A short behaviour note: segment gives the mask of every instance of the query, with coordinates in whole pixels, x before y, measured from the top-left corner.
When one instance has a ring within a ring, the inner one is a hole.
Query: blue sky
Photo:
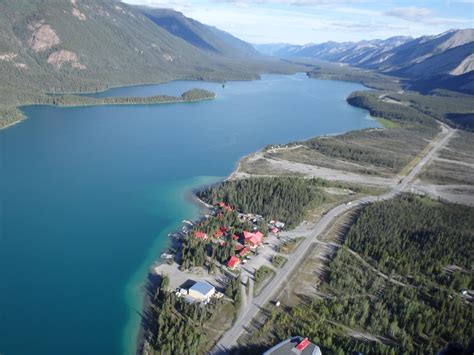
[[[282,42],[298,44],[319,43],[331,40],[336,41],[355,41],[364,39],[385,38],[397,35],[407,35],[415,37],[427,34],[437,34],[453,28],[474,28],[474,0],[394,1],[396,0],[189,0],[123,0],[131,4],[143,4],[152,6],[172,8],[182,12],[186,15],[204,23],[215,26],[251,43],[273,43]]]

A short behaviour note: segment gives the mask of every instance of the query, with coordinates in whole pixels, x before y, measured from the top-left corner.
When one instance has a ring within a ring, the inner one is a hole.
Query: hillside
[[[443,74],[456,76],[464,74],[474,69],[474,57],[472,53],[474,53],[474,41],[445,51],[439,54],[431,56],[425,60],[406,66],[399,70],[392,73],[396,75],[412,77],[421,77],[425,78]]]
[[[451,30],[435,36],[425,36],[414,39],[402,36],[393,37],[385,40],[375,40],[339,43],[335,42],[328,42],[320,44],[309,44],[301,46],[290,45],[275,47],[268,45],[259,48],[275,48],[271,54],[278,57],[297,57],[314,58],[331,62],[343,63],[353,66],[377,71],[387,74],[408,79],[412,82],[413,86],[425,91],[436,87],[454,89],[469,93],[473,93],[470,73],[474,68],[473,48],[474,44],[474,29]]]
[[[258,52],[249,44],[229,34],[214,27],[208,26],[185,16],[181,13],[170,9],[143,7],[137,7],[143,14],[156,24],[175,36],[180,38],[197,48],[213,53],[225,56],[230,56],[241,57],[248,56],[261,57],[262,55]]]
[[[111,0],[5,0],[0,3],[0,111],[2,122],[16,120],[20,115],[14,107],[21,104],[42,103],[47,92],[81,92],[101,90],[114,86],[147,83],[154,83],[178,79],[217,80],[254,79],[262,72],[286,72],[294,70],[294,66],[259,55],[250,45],[216,29],[208,27],[181,15],[180,21],[189,25],[189,29],[196,37],[177,36],[157,24],[144,14],[142,9]],[[255,55],[249,56],[252,51]]]

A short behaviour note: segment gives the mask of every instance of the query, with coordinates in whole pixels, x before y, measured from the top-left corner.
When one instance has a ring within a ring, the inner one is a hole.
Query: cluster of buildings
[[[248,258],[248,254],[263,244],[264,240],[264,234],[258,230],[256,225],[264,220],[261,215],[239,213],[239,219],[243,222],[248,222],[254,225],[253,231],[246,230],[240,235],[234,234],[230,235],[229,232],[230,228],[222,227],[209,234],[199,230],[193,232],[192,237],[202,240],[209,240],[214,243],[223,246],[226,244],[225,238],[231,238],[235,243],[235,255],[230,257],[226,264],[229,269],[234,269],[242,263],[245,263],[245,258]],[[225,213],[229,213],[235,211],[232,207],[224,202],[219,202],[211,215],[218,218]],[[272,220],[268,223],[268,232],[274,234],[278,234],[285,225],[283,222]]]
[[[232,270],[236,268],[243,261],[245,257],[247,257],[250,252],[263,244],[264,236],[260,231],[253,232],[243,231],[243,243],[236,243],[235,247],[235,251],[236,255],[235,256],[231,256],[227,263],[227,267]]]
[[[285,224],[285,223],[279,221],[271,220],[268,225],[269,231],[270,232],[274,234],[276,234],[280,232],[280,230],[284,228]]]

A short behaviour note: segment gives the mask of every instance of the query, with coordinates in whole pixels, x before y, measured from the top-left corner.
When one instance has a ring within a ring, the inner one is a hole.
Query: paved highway
[[[351,202],[350,204],[343,204],[333,208],[321,218],[314,228],[311,237],[304,239],[294,253],[288,256],[288,260],[284,267],[278,271],[274,278],[269,282],[259,295],[245,305],[241,311],[233,326],[224,334],[213,349],[212,354],[227,354],[231,348],[237,344],[237,340],[247,326],[263,306],[269,302],[276,291],[291,278],[305,253],[320,234],[326,230],[336,217],[351,209],[371,202],[384,200],[392,198],[396,196],[406,189],[409,184],[412,183],[415,177],[421,170],[449,140],[456,131],[442,124],[442,131],[430,145],[430,149],[425,154],[411,170],[400,181],[391,191],[379,196],[367,196]]]

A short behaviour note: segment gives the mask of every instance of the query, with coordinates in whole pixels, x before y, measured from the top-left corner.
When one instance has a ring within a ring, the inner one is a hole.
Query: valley
[[[459,355],[473,352],[474,242],[474,29],[460,8],[473,10],[467,2],[399,6],[377,2],[351,2],[219,1],[205,0],[171,2],[136,0],[0,0],[0,284],[0,354],[123,354],[127,355],[278,354],[275,345],[288,339],[293,352],[321,354],[446,354],[441,350],[459,348]]]

